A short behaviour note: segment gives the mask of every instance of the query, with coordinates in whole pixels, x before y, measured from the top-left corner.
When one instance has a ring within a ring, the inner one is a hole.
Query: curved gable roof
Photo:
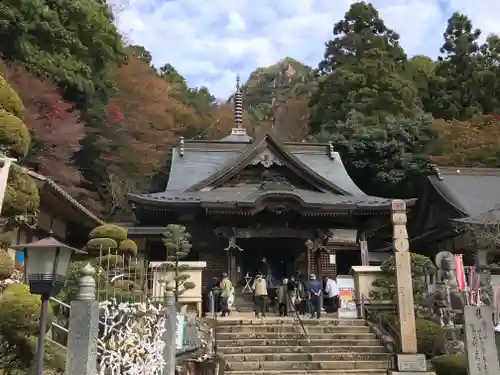
[[[351,195],[353,194],[324,177],[308,166],[292,153],[287,150],[286,146],[269,134],[265,134],[247,147],[239,156],[211,175],[189,187],[186,191],[191,192],[198,191],[208,186],[220,184],[237,174],[243,169],[261,152],[266,148],[275,153],[286,166],[299,173],[306,178],[320,190],[326,192],[343,195]]]

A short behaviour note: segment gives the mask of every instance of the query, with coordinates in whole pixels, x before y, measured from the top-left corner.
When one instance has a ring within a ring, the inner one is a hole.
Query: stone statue
[[[421,304],[431,312],[431,320],[442,326],[454,326],[453,322],[457,311],[461,311],[465,304],[464,298],[458,289],[458,285],[453,254],[444,250],[436,255],[436,264],[438,268],[438,275],[440,279],[436,286],[436,290],[429,294]]]
[[[437,254],[435,259],[438,270],[439,281],[436,285],[436,290],[430,294],[423,302],[424,306],[431,310],[431,320],[440,325],[443,329],[444,338],[446,342],[445,349],[448,354],[462,354],[464,351],[464,342],[458,339],[456,323],[457,319],[461,321],[462,312],[466,302],[462,293],[460,293],[457,280],[454,255],[446,250]],[[451,340],[447,335],[451,333]]]
[[[440,278],[441,283],[448,285],[452,290],[458,290],[458,284],[456,275],[455,260],[454,255],[447,251],[442,251],[436,255],[436,264],[438,268],[438,274]]]

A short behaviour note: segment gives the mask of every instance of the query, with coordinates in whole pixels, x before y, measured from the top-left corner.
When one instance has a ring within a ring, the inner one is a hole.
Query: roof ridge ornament
[[[184,156],[185,148],[185,143],[184,138],[182,135],[180,138],[179,154],[182,158]]]
[[[441,181],[443,181],[443,177],[440,171],[438,166],[435,164],[430,164],[430,168],[433,174]]]
[[[335,151],[333,145],[332,141],[331,143],[330,141],[328,145],[329,147],[329,158],[332,160],[336,159],[335,158]]]

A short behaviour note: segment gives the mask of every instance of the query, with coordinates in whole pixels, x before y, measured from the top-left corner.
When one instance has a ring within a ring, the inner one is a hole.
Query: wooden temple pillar
[[[365,231],[361,231],[360,233],[359,231],[359,236],[358,240],[361,254],[361,265],[364,266],[369,266],[369,252],[367,240]]]
[[[224,249],[227,254],[227,260],[228,268],[227,270],[229,279],[230,279],[234,286],[237,286],[241,279],[241,270],[237,261],[238,255],[244,250],[236,244],[236,235],[228,235],[228,246]]]

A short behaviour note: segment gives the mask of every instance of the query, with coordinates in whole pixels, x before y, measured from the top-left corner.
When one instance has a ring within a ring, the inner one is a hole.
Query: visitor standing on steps
[[[229,303],[229,299],[233,291],[233,287],[232,283],[228,278],[228,274],[223,272],[222,276],[222,280],[220,285],[221,291],[221,317],[223,317],[230,314]]]
[[[315,314],[317,319],[320,319],[321,315],[321,305],[322,283],[317,280],[315,274],[311,274],[309,278],[308,288],[310,295],[310,305],[311,319]]]
[[[326,276],[325,281],[326,286],[325,287],[325,307],[328,308],[327,312],[337,312],[338,308],[338,303],[339,289],[337,284],[335,280],[328,276]]]
[[[267,283],[262,274],[258,272],[252,286],[252,289],[254,293],[255,307],[255,314],[257,318],[266,316],[265,315],[266,299],[268,298]]]
[[[282,285],[278,288],[277,299],[278,297],[279,315],[280,317],[288,316],[288,288],[287,283],[288,285],[288,279],[284,278],[282,281]]]
[[[295,311],[295,305],[297,297],[297,284],[294,276],[291,276],[288,280],[287,287],[288,299],[287,297],[288,311],[291,311],[289,312]]]

